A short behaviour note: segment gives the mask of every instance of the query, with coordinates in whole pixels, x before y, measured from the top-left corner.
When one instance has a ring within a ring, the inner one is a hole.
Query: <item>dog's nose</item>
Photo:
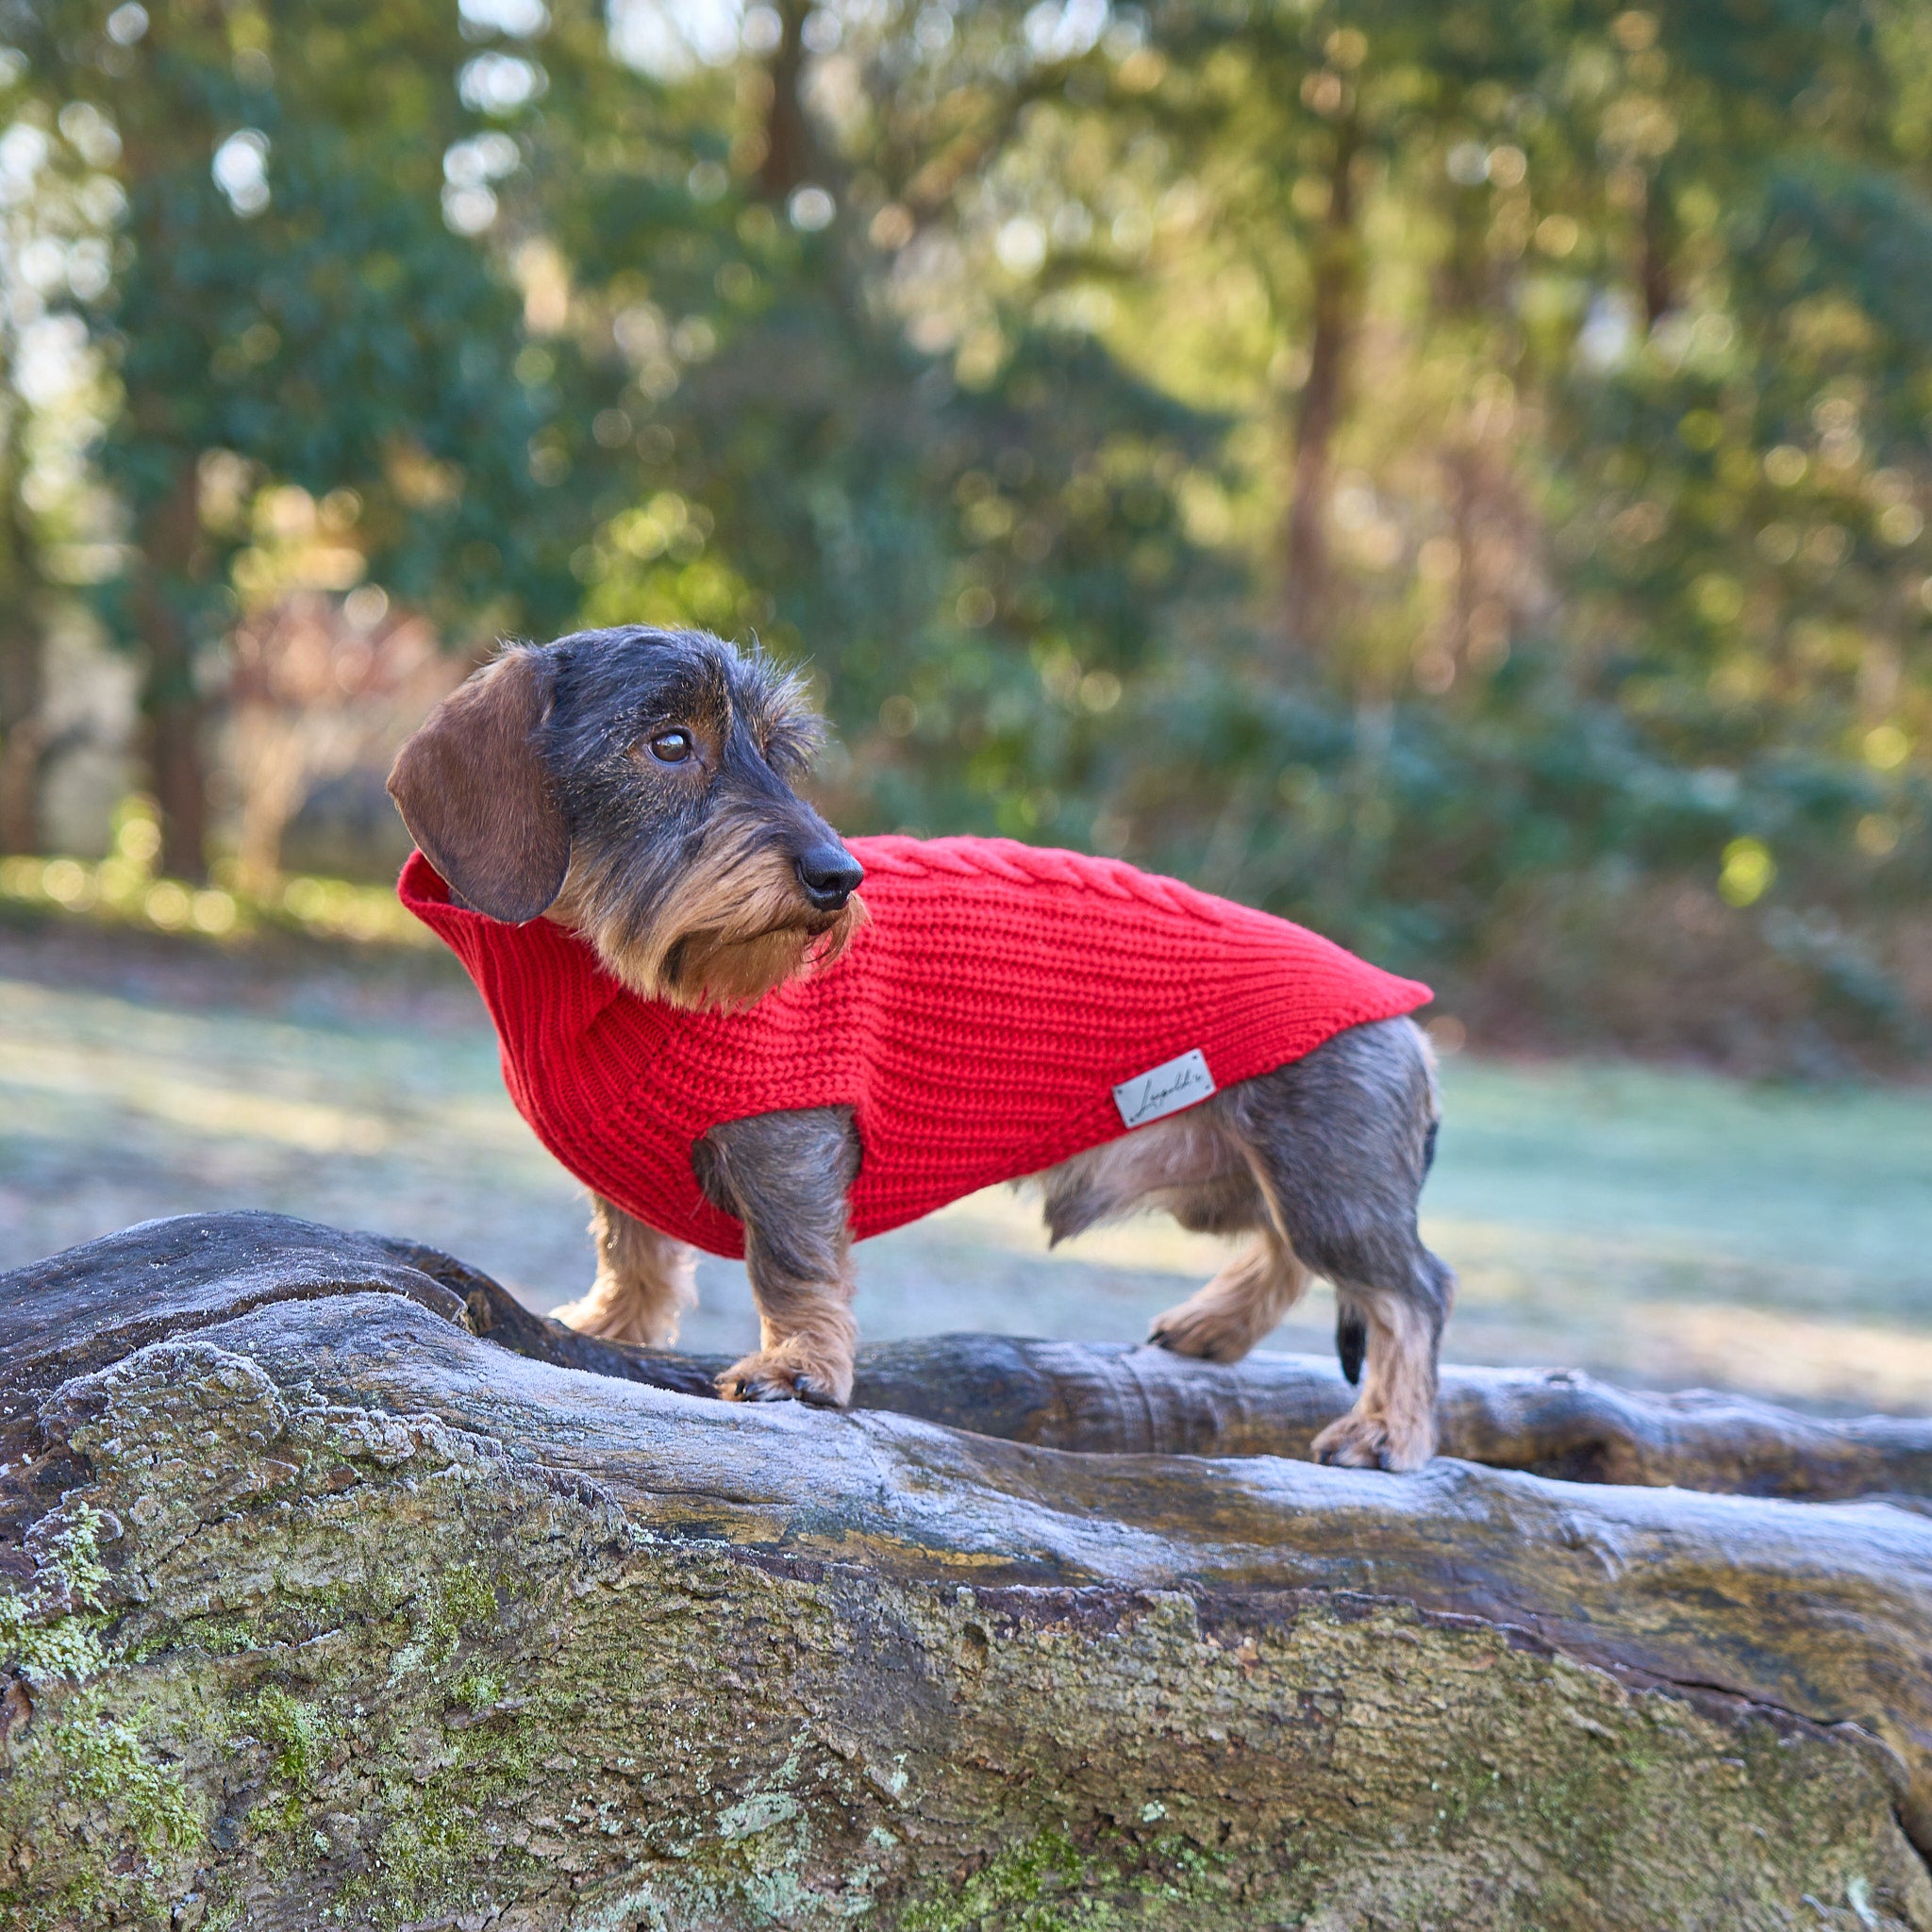
[[[799,855],[794,865],[805,895],[815,910],[830,912],[841,908],[864,877],[863,868],[843,847],[834,842],[814,847]]]

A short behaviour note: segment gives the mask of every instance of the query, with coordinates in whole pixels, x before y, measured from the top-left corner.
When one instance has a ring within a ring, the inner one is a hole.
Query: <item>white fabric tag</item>
[[[1193,1049],[1113,1088],[1115,1101],[1126,1128],[1134,1128],[1189,1107],[1213,1094],[1217,1089],[1201,1050]]]

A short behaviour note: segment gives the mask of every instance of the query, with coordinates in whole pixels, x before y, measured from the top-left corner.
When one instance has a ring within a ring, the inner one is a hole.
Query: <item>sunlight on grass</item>
[[[1659,1305],[1648,1307],[1632,1366],[1640,1374],[1676,1385],[1690,1382],[1775,1390],[1788,1398],[1835,1406],[1913,1411],[1932,1409],[1932,1334],[1859,1323],[1807,1320],[1746,1307]]]
[[[150,1069],[127,1058],[16,1041],[9,1044],[0,1089],[79,1096],[211,1137],[247,1137],[313,1153],[376,1153],[390,1143],[391,1126],[379,1117],[317,1102],[282,1099],[238,1088],[197,1083],[165,1068]]]
[[[202,888],[154,874],[151,867],[159,848],[158,831],[146,800],[129,799],[117,813],[114,851],[97,863],[70,857],[0,858],[0,907],[71,916],[92,924],[238,941],[268,929],[298,932],[311,938],[356,944],[431,948],[438,942],[399,903],[392,887],[303,875],[288,876],[262,892],[242,891],[231,876]]]

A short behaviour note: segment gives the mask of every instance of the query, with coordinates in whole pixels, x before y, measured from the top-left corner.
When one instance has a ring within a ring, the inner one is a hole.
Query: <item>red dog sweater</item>
[[[401,874],[401,900],[453,948],[477,985],[498,1031],[505,1079],[516,1107],[545,1146],[585,1185],[651,1228],[722,1256],[742,1256],[743,1225],[705,1200],[692,1174],[691,1147],[714,1124],[776,1110],[841,1105],[853,1108],[862,1158],[849,1204],[854,1237],[880,1234],[986,1186],[1036,1173],[1234,1084],[1297,1059],[1348,1026],[1410,1012],[1432,997],[1425,986],[1389,974],[1297,925],[1111,860],[977,838],[918,841],[894,835],[846,841],[864,868],[869,922],[834,964],[779,987],[743,1012],[687,1011],[631,994],[601,968],[591,946],[549,920],[511,925],[451,904],[447,886],[419,851]]]

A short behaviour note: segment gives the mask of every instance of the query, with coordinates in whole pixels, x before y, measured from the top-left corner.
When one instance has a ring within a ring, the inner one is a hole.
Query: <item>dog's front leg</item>
[[[853,1316],[846,1196],[858,1164],[858,1141],[847,1108],[818,1108],[775,1113],[718,1125],[693,1150],[693,1166],[708,1198],[744,1224],[747,1267],[761,1323],[762,1346],[719,1377],[720,1390],[728,1399],[761,1401],[797,1399],[822,1406],[843,1406],[851,1394],[856,1327]]]
[[[675,1341],[681,1317],[696,1302],[695,1252],[691,1246],[660,1234],[595,1195],[591,1228],[599,1261],[593,1284],[582,1298],[554,1311],[556,1319],[582,1333],[602,1339],[642,1345],[668,1346]]]
[[[754,1235],[747,1243],[747,1263],[760,1319],[762,1346],[719,1376],[720,1392],[729,1400],[779,1401],[793,1398],[822,1407],[841,1407],[851,1398],[856,1325],[849,1307],[853,1287],[845,1260],[830,1278],[808,1278]]]

